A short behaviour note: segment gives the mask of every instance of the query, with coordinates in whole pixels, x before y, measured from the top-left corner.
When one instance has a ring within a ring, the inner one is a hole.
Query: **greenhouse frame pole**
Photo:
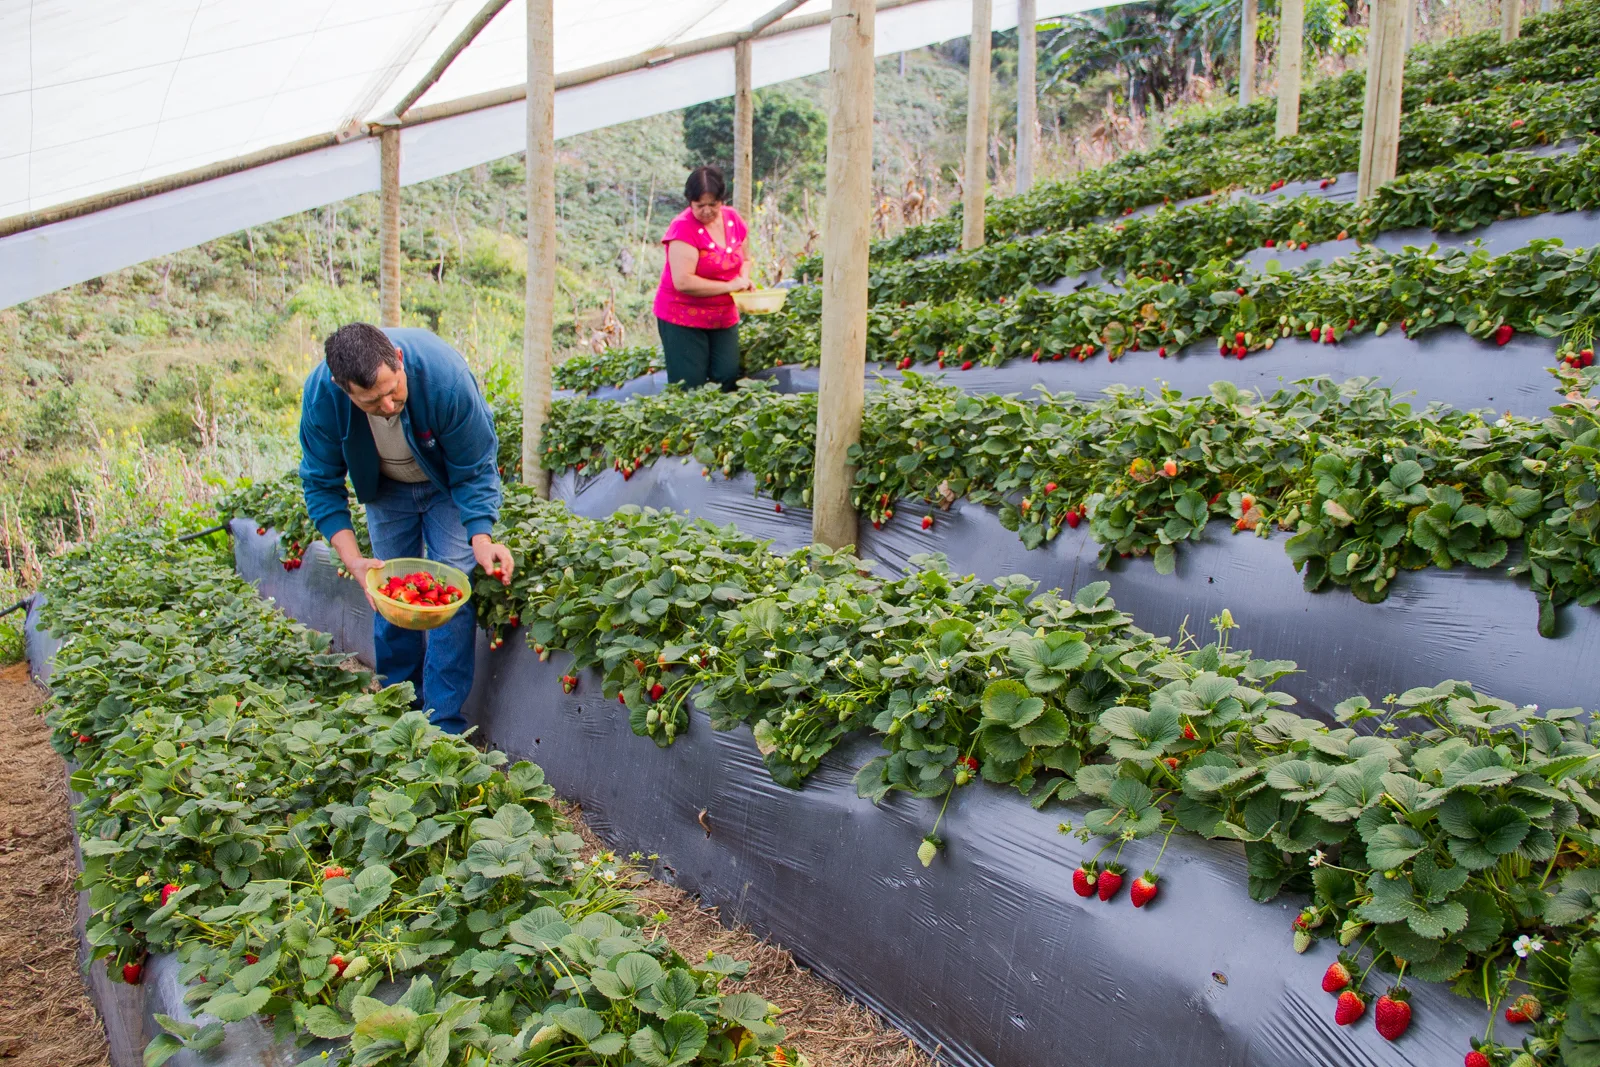
[[[1255,95],[1255,72],[1257,56],[1257,25],[1258,19],[1257,0],[1242,0],[1241,24],[1239,101],[1240,105],[1247,105],[1253,102]]]
[[[857,543],[857,517],[851,500],[855,471],[849,460],[849,448],[859,443],[864,401],[871,203],[875,10],[873,0],[833,0],[830,44],[829,109],[821,335],[821,356],[813,497],[813,541],[836,549]]]
[[[379,325],[389,327],[401,326],[400,172],[401,132],[397,127],[386,127],[379,133],[380,151],[380,201],[379,222],[380,238],[379,291]]]
[[[1368,43],[1368,73],[1361,136],[1360,159],[1356,202],[1364,202],[1381,186],[1393,180],[1396,174],[1400,128],[1405,54],[1402,45],[1405,0],[1376,0],[1373,6]]]
[[[969,85],[963,194],[962,249],[976,249],[985,243],[984,209],[986,200],[991,54],[992,0],[972,0],[972,29],[969,52]]]
[[[1279,66],[1275,135],[1279,138],[1291,137],[1298,133],[1303,57],[1304,0],[1282,0],[1280,7]]]
[[[734,202],[735,211],[748,222],[752,213],[754,177],[753,170],[753,110],[751,41],[747,38],[738,42],[734,48],[735,72],[735,86],[733,114],[734,157],[733,162]]]
[[[524,331],[522,479],[540,498],[548,496],[548,473],[542,465],[542,430],[551,402],[556,252],[555,133],[554,111],[555,93],[553,0],[527,0],[527,133],[528,247]]]
[[[1026,193],[1033,183],[1035,160],[1039,139],[1037,96],[1037,0],[1018,0],[1018,64],[1017,103],[1018,125],[1016,159],[1016,194]]]
[[[1520,35],[1520,29],[1522,10],[1522,0],[1501,0],[1502,12],[1501,41],[1508,44],[1516,40]]]

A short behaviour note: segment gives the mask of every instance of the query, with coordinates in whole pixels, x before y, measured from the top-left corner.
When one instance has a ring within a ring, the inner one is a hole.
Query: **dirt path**
[[[676,950],[687,959],[704,958],[708,950],[751,962],[750,972],[744,980],[728,985],[727,991],[750,990],[785,1009],[778,1021],[788,1029],[790,1044],[804,1053],[811,1067],[936,1067],[936,1061],[914,1046],[905,1035],[847,997],[842,991],[798,965],[788,951],[752,936],[748,931],[723,927],[715,909],[702,908],[695,899],[679,889],[643,877],[634,885],[644,911],[664,910],[672,917],[661,930]],[[584,823],[579,810],[569,805],[564,809],[586,841],[586,858],[604,847]]]
[[[99,1014],[87,996],[78,966],[73,883],[76,875],[64,765],[48,745],[46,728],[35,710],[44,695],[30,682],[25,663],[0,670],[0,782],[0,881],[7,904],[0,912],[0,1062],[19,1067],[87,1067],[110,1064]]]

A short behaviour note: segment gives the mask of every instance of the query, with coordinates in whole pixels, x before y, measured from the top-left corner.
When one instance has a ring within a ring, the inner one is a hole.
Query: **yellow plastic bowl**
[[[788,290],[779,288],[736,291],[731,294],[740,311],[751,314],[769,314],[781,310],[786,300]]]
[[[415,558],[397,558],[367,572],[366,585],[380,614],[393,625],[412,630],[427,630],[439,627],[448,621],[469,602],[471,595],[471,582],[467,574],[446,564],[431,560]],[[425,571],[443,584],[454,585],[463,592],[462,599],[453,604],[436,606],[412,605],[385,596],[379,590],[389,578]]]

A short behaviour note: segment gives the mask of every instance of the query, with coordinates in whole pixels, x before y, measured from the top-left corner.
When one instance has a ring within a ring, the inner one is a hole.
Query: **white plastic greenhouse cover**
[[[483,6],[483,0],[138,0],[116,4],[85,0],[0,0],[0,221],[385,117],[423,76]],[[0,237],[0,307],[252,226],[379,188],[378,140],[363,133],[352,140]],[[556,76],[658,49],[748,28],[778,0],[554,0]],[[727,46],[557,90],[558,138],[731,95],[734,86],[733,49]],[[402,130],[401,183],[414,184],[520,151],[525,144],[525,106],[518,100],[411,126]],[[524,5],[512,0],[406,114],[525,83]],[[753,82],[758,87],[824,71],[829,60],[828,0],[806,0],[772,29],[752,44]],[[917,0],[892,6],[879,2],[875,49],[881,56],[970,34],[971,0]],[[1038,0],[1040,19],[1106,5],[1104,0]],[[995,0],[994,29],[1016,26],[1016,0]]]

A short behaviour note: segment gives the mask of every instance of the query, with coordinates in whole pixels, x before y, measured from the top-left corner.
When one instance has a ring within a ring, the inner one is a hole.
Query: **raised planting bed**
[[[245,1065],[351,1063],[416,1067],[541,1060],[594,1067],[622,1062],[753,1067],[781,1061],[775,1006],[751,994],[723,994],[720,983],[746,966],[719,954],[687,962],[677,955],[617,883],[614,854],[590,865],[576,857],[582,840],[558,818],[539,768],[438,733],[410,705],[410,688],[366,689],[370,674],[347,670],[327,639],[271,609],[228,567],[205,551],[142,535],[115,534],[51,561],[41,618],[61,643],[31,626],[30,649],[52,686],[52,745],[75,763],[76,810],[89,903],[83,922],[99,975],[122,976],[118,987],[94,980],[119,1067],[136,1062]]]
[[[1061,1061],[1063,1048],[1087,1062],[1166,1062],[1205,1065],[1431,1065],[1457,1062],[1487,1018],[1482,1003],[1451,996],[1442,985],[1415,986],[1416,1023],[1402,1041],[1388,1044],[1366,1022],[1344,1029],[1332,1023],[1332,998],[1318,984],[1336,949],[1328,940],[1302,957],[1289,950],[1290,928],[1306,898],[1291,894],[1264,906],[1248,900],[1246,859],[1238,846],[1174,835],[1161,862],[1161,897],[1141,910],[1130,907],[1126,891],[1107,903],[1074,894],[1071,872],[1099,848],[1058,832],[1062,816],[1081,823],[1085,804],[1037,812],[1004,789],[976,785],[955,793],[939,827],[945,846],[927,869],[917,862],[918,847],[940,813],[938,801],[893,794],[876,808],[856,796],[854,771],[880,750],[865,738],[835,748],[798,792],[774,784],[747,728],[718,733],[698,711],[672,745],[661,751],[633,733],[597,670],[579,670],[575,692],[563,692],[571,658],[557,652],[544,661],[520,640],[493,652],[479,643],[479,681],[468,709],[491,743],[540,762],[558,793],[581,804],[591,825],[617,849],[659,854],[656,873],[721,908],[725,918],[782,942],[807,963],[960,1067],[1029,1067]],[[238,550],[240,572],[271,589],[319,580],[303,571],[284,575],[274,558],[245,541]],[[1135,873],[1156,859],[1160,841],[1128,845],[1122,860]],[[309,599],[308,626],[340,617],[349,606]],[[346,582],[345,600],[360,594]]]

